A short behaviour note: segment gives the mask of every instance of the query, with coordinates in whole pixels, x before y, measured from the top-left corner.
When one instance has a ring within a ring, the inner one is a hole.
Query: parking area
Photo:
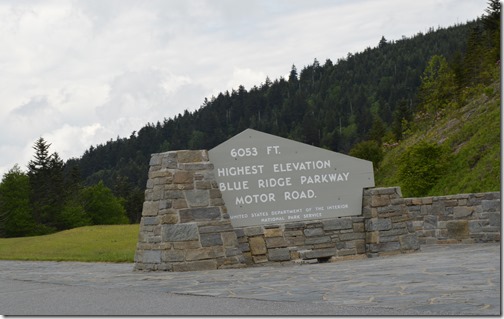
[[[444,245],[422,246],[420,252],[366,259],[350,260],[333,263],[259,267],[176,273],[172,272],[133,272],[133,264],[9,261],[0,261],[0,314],[5,315],[164,315],[388,315],[501,315],[501,244],[473,244],[469,245]]]

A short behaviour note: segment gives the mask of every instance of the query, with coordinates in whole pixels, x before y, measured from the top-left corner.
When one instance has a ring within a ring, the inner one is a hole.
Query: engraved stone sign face
[[[363,188],[374,187],[374,178],[372,162],[352,157],[291,140],[249,129],[247,129],[209,151],[209,158],[214,165],[214,172],[233,226],[240,227],[332,218],[346,216],[361,215]]]

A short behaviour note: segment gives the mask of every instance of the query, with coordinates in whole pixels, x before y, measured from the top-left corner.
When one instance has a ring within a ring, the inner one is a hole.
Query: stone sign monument
[[[209,158],[214,166],[214,173],[233,226],[238,227],[284,223],[308,220],[313,220],[362,215],[362,197],[364,188],[374,187],[374,178],[372,162],[356,158],[250,129],[248,129],[209,151]]]
[[[382,254],[400,253],[418,250],[418,241],[406,204],[398,188],[374,188],[373,163],[279,137],[248,129],[211,150],[181,150],[152,154],[149,170],[135,259],[135,270],[150,271],[189,271],[215,269],[237,268],[267,263],[316,262],[342,258],[352,258],[362,255],[373,257]]]

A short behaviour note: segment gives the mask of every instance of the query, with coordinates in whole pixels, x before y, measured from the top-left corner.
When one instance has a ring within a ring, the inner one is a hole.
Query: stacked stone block
[[[385,254],[393,254],[413,251],[419,249],[419,243],[410,218],[407,207],[403,198],[399,187],[381,188],[368,189],[364,191],[363,204],[363,215],[365,219],[366,243],[366,252],[369,258]]]
[[[365,253],[364,217],[343,217],[334,219],[261,226],[252,226],[235,230],[244,257],[248,265],[259,264],[265,264],[271,262],[314,262],[359,255]]]
[[[421,244],[481,243],[484,242],[498,242],[501,238],[501,208],[500,193],[496,192],[490,193],[462,194],[455,195],[405,199],[412,221],[413,227]]]
[[[238,245],[237,237],[231,224],[220,192],[214,177],[213,164],[209,162],[207,151],[175,151],[151,155],[149,175],[140,225],[139,239],[135,256],[135,270],[146,270],[185,271],[214,269],[232,267],[244,267],[244,259]]]
[[[247,265],[264,264],[282,262],[311,262],[332,261],[363,256],[373,257],[385,254],[393,254],[411,252],[419,249],[419,243],[410,218],[407,207],[401,195],[399,187],[369,189],[364,191],[363,204],[363,215],[354,217],[344,217],[332,219],[262,226],[253,226],[235,230]]]

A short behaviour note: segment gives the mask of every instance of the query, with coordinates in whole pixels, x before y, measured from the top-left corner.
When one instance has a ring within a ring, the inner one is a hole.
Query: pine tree
[[[41,136],[36,142],[33,148],[35,151],[34,159],[29,162],[28,167],[28,173],[30,185],[30,202],[32,209],[33,216],[36,222],[40,224],[48,224],[51,219],[49,205],[50,207],[50,178],[49,165],[50,161],[49,150],[50,145]]]
[[[37,223],[44,225],[54,230],[62,227],[58,222],[58,215],[62,210],[66,196],[65,191],[63,173],[63,162],[57,153],[49,154],[49,148],[51,144],[47,143],[41,136],[36,142],[33,148],[35,151],[34,159],[29,162],[28,167],[28,173],[30,185],[30,202],[34,218]]]
[[[293,64],[291,68],[291,69],[288,81],[289,85],[289,89],[288,94],[289,92],[289,97],[292,98],[297,90],[299,89],[299,85],[298,74],[296,66]]]
[[[385,37],[383,35],[379,42],[378,48],[382,49],[383,48],[387,45],[387,41]]]
[[[499,0],[489,0],[488,8],[484,11],[488,14],[483,17],[483,22],[486,30],[488,34],[489,41],[491,44],[491,48],[489,48],[488,56],[490,64],[500,61],[500,37],[501,15],[501,4]]]
[[[50,158],[49,153],[49,148],[52,144],[48,144],[41,136],[36,142],[33,148],[35,151],[34,160],[31,160],[28,165],[30,172],[36,172],[46,170],[48,169],[49,165]]]
[[[419,91],[419,97],[424,110],[430,113],[435,117],[436,117],[438,111],[449,105],[456,92],[456,88],[455,73],[450,69],[446,60],[443,56],[435,55],[430,60],[421,78],[422,82]]]
[[[483,21],[486,29],[492,32],[496,32],[500,31],[500,22],[501,8],[501,4],[499,0],[489,0],[488,3],[488,7],[485,11],[487,15],[485,16],[484,17]]]

